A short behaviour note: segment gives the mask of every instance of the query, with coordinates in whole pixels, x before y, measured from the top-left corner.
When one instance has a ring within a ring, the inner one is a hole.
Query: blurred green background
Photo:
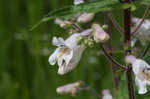
[[[110,89],[111,93],[115,94],[114,90],[113,81],[111,70],[109,63],[100,50],[98,44],[93,48],[89,48],[85,51],[81,60],[79,64],[75,70],[63,76],[57,74],[58,65],[53,67],[48,64],[48,58],[53,51],[54,51],[56,47],[51,45],[51,41],[53,36],[60,36],[66,38],[68,35],[66,31],[57,26],[51,21],[41,25],[36,29],[32,33],[27,31],[34,25],[45,15],[49,12],[55,9],[68,5],[72,4],[73,0],[0,0],[0,99],[85,99],[83,98],[90,99],[97,99],[91,93],[87,92],[82,92],[78,94],[74,97],[62,95],[58,95],[56,92],[56,88],[62,85],[80,80],[84,81],[92,87],[99,93],[104,89]],[[120,97],[116,99],[127,99],[127,89],[126,84],[125,77],[120,75],[125,74],[121,71],[117,69],[117,74],[120,76],[119,79],[122,81],[120,85],[121,86],[119,93]],[[119,40],[121,35],[112,27],[113,34],[112,36],[113,42],[113,46]],[[122,11],[114,12],[117,19],[122,26],[123,22],[121,19],[123,19]],[[104,23],[103,18],[103,13],[99,13],[96,17],[96,20],[102,24]],[[118,51],[116,54],[116,59],[123,62],[123,55]],[[138,16],[142,16],[143,11],[139,9],[138,13],[134,14]],[[145,7],[142,8],[145,9]]]

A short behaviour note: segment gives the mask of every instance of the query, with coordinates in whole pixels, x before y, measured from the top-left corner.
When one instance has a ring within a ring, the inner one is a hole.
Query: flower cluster
[[[130,56],[126,56],[125,60],[127,64],[128,63],[132,64],[132,69],[135,75],[135,80],[136,84],[138,87],[138,93],[141,94],[145,94],[147,91],[147,87],[145,86],[150,85],[150,69],[149,71],[150,67],[144,60],[136,58],[135,56],[131,55]]]
[[[74,26],[74,25],[78,28],[81,30],[80,31],[79,31],[75,29],[75,33],[74,33],[65,40],[63,38],[59,37],[60,38],[55,37],[53,38],[52,43],[53,45],[58,47],[54,52],[49,58],[49,61],[50,65],[55,65],[57,61],[59,67],[58,72],[58,74],[63,75],[68,72],[72,71],[77,65],[79,62],[81,58],[82,54],[86,48],[87,46],[91,46],[94,44],[94,40],[97,43],[103,43],[109,39],[109,36],[98,23],[94,23],[90,28],[83,30],[82,31],[80,25],[79,27],[75,25],[80,23],[84,24],[89,22],[92,20],[93,20],[95,14],[93,13],[88,13],[84,12],[86,13],[81,13],[76,19],[76,23],[74,23],[70,21],[66,20],[62,20],[58,18],[56,18],[55,23],[59,25],[63,28],[64,26],[64,28],[72,26]],[[74,3],[76,5],[83,3],[83,0],[75,0]]]

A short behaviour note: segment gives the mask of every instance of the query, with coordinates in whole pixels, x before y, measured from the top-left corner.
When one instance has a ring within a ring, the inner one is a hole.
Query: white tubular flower
[[[85,0],[74,0],[74,5],[78,5],[85,2],[83,1]]]
[[[60,94],[70,94],[74,95],[79,91],[81,90],[79,89],[84,83],[81,81],[77,81],[79,82],[72,83],[62,86],[58,87],[56,90],[57,93]]]
[[[72,24],[71,23],[71,22],[65,20],[65,21],[58,18],[56,18],[55,23],[58,25],[60,25],[60,27],[63,27],[61,28],[66,27]]]
[[[126,60],[127,63],[131,63],[132,64],[132,68],[134,73],[136,77],[135,80],[136,84],[138,87],[138,93],[141,94],[145,94],[147,91],[147,87],[145,86],[150,85],[150,70],[147,69],[150,68],[150,67],[144,60],[140,59],[138,59],[134,56],[130,55],[131,56],[126,56],[125,62]]]
[[[92,25],[93,33],[94,33],[93,36],[94,34],[94,39],[96,42],[97,43],[101,42],[102,43],[106,41],[110,38],[108,34],[103,30],[99,24],[95,23]]]
[[[148,43],[146,42],[150,40],[150,21],[149,20],[145,20],[137,32],[139,32],[135,35],[134,39],[133,37],[131,43],[133,44],[131,45],[133,48],[138,39],[140,41],[143,46],[145,46],[146,43]],[[138,26],[142,19],[138,18],[132,18],[132,21],[134,25],[132,28],[133,31],[137,26]]]
[[[111,95],[109,90],[105,89],[104,91],[103,89],[103,95],[102,99],[113,99],[112,95]]]
[[[94,13],[83,13],[77,18],[77,22],[83,24],[87,23],[93,20],[93,19],[95,15]]]
[[[91,32],[90,28],[89,30],[84,31],[80,33],[76,33],[72,35],[67,39],[65,41],[61,38],[58,38],[54,37],[53,40],[52,44],[59,47],[55,50],[55,51],[49,58],[49,62],[52,66],[53,65],[57,62],[58,62],[59,69],[58,70],[58,74],[62,75],[74,69],[80,60],[83,52],[84,51],[86,47],[85,48],[84,44],[82,44],[78,45],[78,41],[77,43],[78,37],[82,36],[86,36],[88,33],[86,32]]]

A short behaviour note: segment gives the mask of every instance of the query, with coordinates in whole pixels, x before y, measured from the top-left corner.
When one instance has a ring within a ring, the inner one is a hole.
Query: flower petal
[[[68,50],[70,51],[66,52],[64,56],[63,55],[63,59],[65,60],[66,65],[68,65],[73,56],[73,51],[72,50]]]
[[[141,94],[145,94],[147,92],[146,83],[147,82],[140,80],[137,76],[135,79],[136,84],[138,87],[138,93]]]
[[[50,65],[55,65],[56,61],[57,61],[57,57],[60,52],[62,49],[58,48],[57,48],[54,53],[50,56],[48,62],[49,60]]]
[[[77,47],[73,49],[73,55],[70,61],[68,62],[70,63],[66,63],[66,62],[61,66],[59,67],[58,74],[61,74],[62,75],[66,73],[71,71],[76,67],[80,60],[83,52],[85,50],[85,46],[81,45],[82,46],[77,46]]]
[[[53,37],[52,44],[58,46],[64,46],[65,45],[65,41],[63,40],[64,39],[59,37],[58,39],[55,37]]]

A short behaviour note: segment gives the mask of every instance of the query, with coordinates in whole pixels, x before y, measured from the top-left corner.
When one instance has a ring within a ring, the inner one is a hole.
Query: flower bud
[[[81,44],[84,39],[82,36],[79,36],[77,39],[77,44]]]
[[[109,90],[108,89],[104,89],[102,93],[103,93],[103,95],[102,99],[113,99],[112,95],[111,95]]]
[[[106,30],[104,29],[108,29],[108,25],[104,25],[103,24],[102,29]]]
[[[79,82],[72,83],[62,86],[58,87],[56,90],[57,93],[60,94],[70,94],[75,95],[79,90],[80,92],[80,86],[81,88],[84,84],[84,82],[82,81],[77,81]]]
[[[64,21],[58,18],[56,18],[55,22],[57,25],[61,25],[59,26],[63,28],[70,26],[72,23],[68,21]]]
[[[93,13],[84,13],[80,15],[77,20],[78,23],[84,24],[89,22],[94,18],[95,14]]]
[[[84,39],[84,42],[85,46],[88,46],[89,41],[87,40],[89,39]]]
[[[94,42],[91,38],[89,41],[89,45],[88,43],[89,47],[93,47],[94,46]]]
[[[97,43],[102,42],[102,43],[106,41],[110,38],[108,34],[103,30],[99,24],[95,23],[92,25],[93,31],[94,39],[96,42]]]
[[[91,29],[87,29],[83,31],[82,30],[81,34],[83,37],[87,37],[94,31]]]
[[[85,2],[83,1],[85,0],[74,0],[74,5],[78,5]]]
[[[125,62],[128,64],[130,64],[136,61],[136,57],[132,55],[127,56],[125,58]]]

